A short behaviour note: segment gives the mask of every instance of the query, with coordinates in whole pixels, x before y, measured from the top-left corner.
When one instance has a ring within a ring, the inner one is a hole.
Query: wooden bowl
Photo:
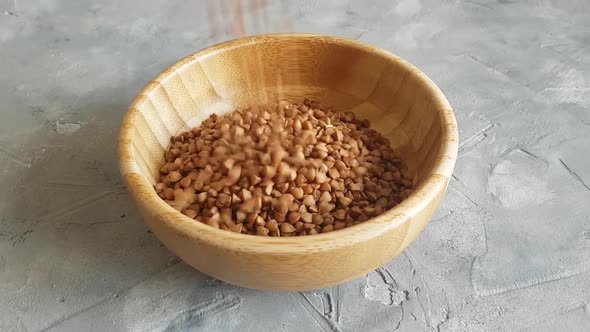
[[[412,242],[424,227],[442,198],[455,164],[458,142],[456,121],[448,101],[435,84],[419,70],[404,60],[379,48],[339,37],[310,34],[276,34],[241,38],[216,45],[188,56],[165,70],[147,84],[131,104],[122,124],[119,142],[119,159],[121,172],[132,196],[149,228],[173,253],[195,268],[218,279],[248,288],[277,290],[309,290],[333,285],[358,277],[386,263]],[[312,236],[279,238],[245,235],[217,229],[195,221],[178,212],[160,199],[153,188],[171,136],[197,125],[212,113],[224,113],[236,108],[286,100],[300,103],[306,97],[338,111],[352,111],[362,118],[368,118],[373,128],[385,135],[400,152],[419,181],[415,191],[400,204],[377,217],[355,226],[332,232]]]

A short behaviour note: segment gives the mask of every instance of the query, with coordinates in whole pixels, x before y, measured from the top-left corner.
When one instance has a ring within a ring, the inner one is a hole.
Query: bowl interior
[[[358,117],[369,119],[372,127],[387,137],[404,158],[410,170],[420,181],[430,174],[437,173],[450,175],[453,164],[445,165],[445,153],[454,130],[454,120],[447,102],[436,86],[421,72],[402,59],[376,48],[336,37],[311,35],[272,35],[244,38],[221,44],[189,56],[164,71],[146,86],[130,107],[138,112],[131,137],[135,167],[152,185],[156,182],[164,151],[169,144],[170,137],[197,125],[212,113],[226,113],[238,108],[280,101],[300,102],[306,97],[338,111],[353,111]]]

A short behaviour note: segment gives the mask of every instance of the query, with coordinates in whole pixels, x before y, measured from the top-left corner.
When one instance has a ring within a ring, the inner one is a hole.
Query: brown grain
[[[271,236],[310,235],[338,230],[372,218],[388,210],[408,196],[412,189],[414,181],[400,157],[391,147],[388,140],[370,128],[368,121],[358,119],[351,113],[340,113],[321,108],[315,103],[306,101],[300,105],[282,102],[278,105],[240,109],[222,116],[212,115],[198,127],[171,138],[170,146],[164,155],[165,162],[160,169],[160,182],[155,185],[156,192],[173,207],[189,217],[214,227],[238,233]]]

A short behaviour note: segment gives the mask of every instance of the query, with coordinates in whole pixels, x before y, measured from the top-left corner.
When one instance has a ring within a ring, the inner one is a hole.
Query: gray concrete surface
[[[163,248],[141,222],[119,178],[115,154],[116,134],[126,106],[146,81],[180,57],[239,33],[230,3],[225,18],[204,1],[118,1],[0,0],[0,330],[5,331],[126,331],[164,330],[393,331],[589,330],[590,324],[590,5],[588,1],[435,0],[259,2],[260,9],[244,2],[245,34],[278,31],[304,31],[336,34],[372,43],[396,53],[423,69],[443,90],[456,110],[461,136],[460,157],[446,197],[429,226],[407,250],[385,266],[361,278],[336,287],[303,293],[258,292],[224,284],[189,268]]]

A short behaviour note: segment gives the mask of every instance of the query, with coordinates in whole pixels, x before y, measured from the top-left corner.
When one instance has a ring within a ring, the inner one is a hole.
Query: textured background
[[[581,330],[590,323],[590,1],[454,1],[450,0],[342,1],[257,1],[217,4],[200,1],[116,1],[0,0],[0,331],[77,330],[182,330],[190,328],[209,330],[322,330],[326,331],[391,330]],[[335,34],[378,45],[403,57],[420,67],[441,87],[455,109],[460,129],[461,143],[455,175],[443,202],[430,224],[411,246],[387,265],[359,279],[332,288],[300,293],[273,293],[243,289],[219,282],[189,268],[170,254],[142,224],[119,178],[115,155],[117,130],[126,107],[145,82],[181,56],[236,35],[280,31],[303,31]]]

